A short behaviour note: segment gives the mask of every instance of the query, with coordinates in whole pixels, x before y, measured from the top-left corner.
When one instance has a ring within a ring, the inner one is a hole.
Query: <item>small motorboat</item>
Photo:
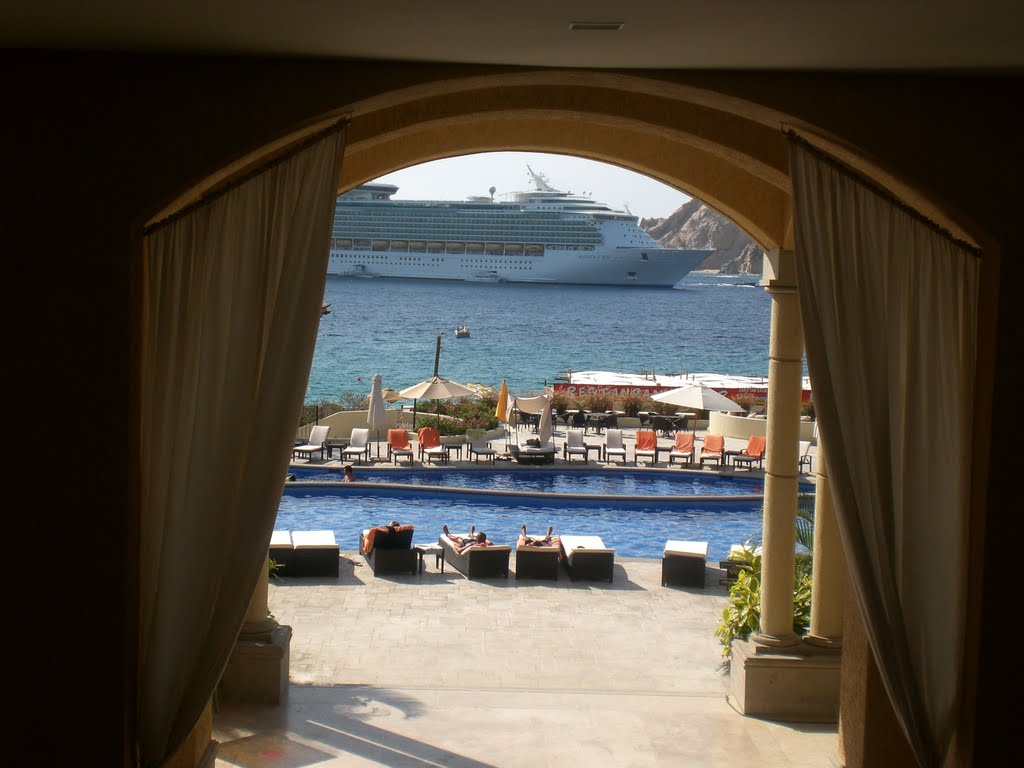
[[[459,326],[455,331],[456,337],[470,337],[470,329],[465,326]]]

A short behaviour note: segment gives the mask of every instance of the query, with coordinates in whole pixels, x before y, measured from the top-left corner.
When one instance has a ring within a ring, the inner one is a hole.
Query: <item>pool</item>
[[[357,482],[399,484],[429,487],[453,487],[504,492],[560,493],[577,495],[674,496],[742,496],[763,494],[763,480],[760,476],[748,477],[723,476],[681,471],[649,471],[628,469],[594,470],[477,470],[409,469],[381,470],[355,468]],[[321,468],[292,467],[288,470],[298,482],[340,482],[341,471],[328,471]]]

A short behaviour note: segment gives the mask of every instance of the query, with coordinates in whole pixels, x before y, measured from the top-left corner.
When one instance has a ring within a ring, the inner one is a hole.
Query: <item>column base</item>
[[[839,713],[840,675],[841,654],[833,651],[818,652],[815,648],[799,644],[790,647],[775,649],[757,645],[753,642],[736,640],[732,644],[732,655],[728,701],[741,714],[775,720],[799,722],[837,722]]]
[[[774,635],[759,633],[754,633],[749,639],[758,646],[774,649],[789,648],[799,646],[801,642],[801,637],[791,632],[783,635]]]
[[[827,637],[808,634],[803,638],[803,642],[811,646],[818,651],[825,651],[840,652],[842,647],[842,637]]]
[[[293,629],[286,625],[278,625],[272,632],[269,640],[248,640],[241,637],[237,640],[220,682],[219,695],[224,700],[239,703],[278,706],[286,697],[289,675],[290,643]]]

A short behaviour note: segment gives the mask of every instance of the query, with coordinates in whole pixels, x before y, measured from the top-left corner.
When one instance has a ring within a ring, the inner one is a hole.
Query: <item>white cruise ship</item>
[[[665,249],[639,227],[637,217],[582,196],[550,188],[545,177],[527,167],[536,189],[512,194],[510,202],[495,202],[492,197],[475,197],[463,202],[392,200],[399,187],[377,183],[362,184],[337,199],[328,274],[350,277],[392,277],[476,281],[671,287],[712,254],[711,250]]]

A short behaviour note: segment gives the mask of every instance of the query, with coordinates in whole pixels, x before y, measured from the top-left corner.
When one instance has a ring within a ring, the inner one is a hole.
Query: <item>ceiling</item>
[[[1017,70],[1024,68],[1024,2],[1020,0],[824,0],[556,0],[498,3],[487,0],[388,0],[382,3],[335,0],[93,0],[43,0],[0,5],[0,47],[300,56],[538,66],[695,69],[906,70],[926,71]],[[623,22],[620,31],[570,31],[571,22]]]

